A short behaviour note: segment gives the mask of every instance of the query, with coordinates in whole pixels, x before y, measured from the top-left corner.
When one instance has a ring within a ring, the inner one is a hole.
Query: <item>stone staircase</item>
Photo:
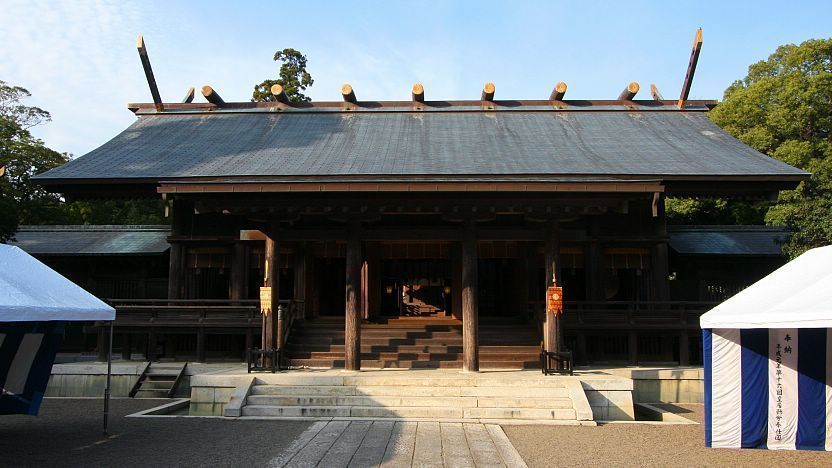
[[[396,368],[401,369],[462,369],[463,349],[461,321],[450,318],[403,318],[386,319],[383,323],[363,323],[361,332],[362,369]],[[480,320],[479,332],[481,369],[539,369],[539,338],[533,324],[511,319],[490,319],[484,318]],[[297,368],[335,368],[344,366],[344,319],[319,318],[311,321],[298,322],[291,332],[287,348],[288,365]]]
[[[187,363],[148,363],[144,371],[139,377],[128,395],[133,398],[173,398],[173,397],[185,371]]]
[[[241,411],[242,417],[377,418],[448,420],[528,420],[578,424],[592,420],[592,413],[578,379],[564,378],[480,374],[473,376],[454,372],[435,377],[429,374],[443,371],[377,371],[369,375],[340,376],[288,375],[268,384],[259,379],[251,388]]]

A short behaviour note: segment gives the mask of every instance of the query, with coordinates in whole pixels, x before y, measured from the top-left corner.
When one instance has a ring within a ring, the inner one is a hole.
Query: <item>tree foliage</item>
[[[777,201],[767,209],[763,218],[767,224],[787,226],[794,232],[783,250],[793,257],[810,248],[832,243],[832,113],[832,39],[813,39],[798,45],[783,45],[766,59],[751,65],[746,77],[729,86],[724,95],[724,101],[709,113],[714,122],[735,137],[752,147],[774,158],[812,173],[812,179],[802,183],[794,190],[781,192]],[[737,214],[751,214],[762,207],[737,202],[676,200],[673,208],[676,219],[722,218],[738,222]]]
[[[11,239],[19,224],[159,224],[164,222],[161,216],[162,206],[160,200],[123,200],[64,202],[59,195],[48,192],[34,183],[31,178],[35,175],[63,164],[71,159],[69,154],[55,151],[45,146],[43,142],[31,135],[30,128],[49,121],[51,115],[45,110],[23,104],[25,98],[31,95],[25,88],[9,85],[0,80],[0,166],[4,166],[5,174],[0,179],[0,243]]]
[[[303,93],[314,81],[310,73],[306,71],[307,57],[299,51],[291,48],[286,48],[275,53],[274,60],[281,63],[278,80],[268,79],[259,84],[255,85],[251,101],[258,102],[265,102],[276,101],[275,97],[271,92],[271,87],[276,84],[281,84],[290,101],[297,102],[308,102],[312,100]]]
[[[28,129],[50,119],[49,113],[42,109],[22,104],[22,100],[31,95],[25,88],[8,85],[0,80],[0,165],[5,166],[5,174],[0,180],[0,242],[6,241],[13,236],[18,224],[25,222],[42,223],[55,218],[63,218],[62,203],[57,195],[51,194],[33,184],[30,178],[35,174],[55,167],[69,160],[68,155],[59,153],[44,146],[43,142],[33,137]]]

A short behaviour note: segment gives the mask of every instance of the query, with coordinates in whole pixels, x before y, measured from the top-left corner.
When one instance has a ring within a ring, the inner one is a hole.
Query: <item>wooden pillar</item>
[[[179,241],[170,241],[169,260],[168,299],[181,299],[186,298],[185,276],[186,274],[186,249]],[[190,235],[193,218],[193,203],[187,200],[176,199],[171,210],[171,237],[180,237]]]
[[[559,276],[559,227],[555,221],[546,230],[544,244],[544,253],[546,288],[558,285],[556,280]],[[544,347],[547,352],[558,352],[562,350],[560,323],[560,317],[546,311],[545,315],[544,330]],[[544,296],[544,307],[545,309],[548,298]]]
[[[689,335],[687,330],[681,330],[679,338],[679,364],[682,366],[686,366],[690,365],[690,354],[689,339]]]
[[[468,224],[465,229],[462,245],[462,271],[461,275],[462,291],[462,314],[463,336],[463,370],[467,372],[479,372],[478,317],[478,276],[477,253],[477,243],[472,225]]]
[[[634,331],[630,331],[628,334],[628,365],[638,365],[638,334]]]
[[[180,242],[171,242],[169,252],[169,266],[168,289],[168,299],[180,299],[184,298],[184,277],[186,269],[185,266],[185,248]]]
[[[657,200],[655,223],[655,235],[661,239],[653,246],[651,254],[652,271],[653,273],[654,295],[653,299],[657,301],[670,301],[669,271],[668,248],[668,237],[666,224],[665,207],[665,199],[663,195]]]
[[[305,300],[306,300],[305,309],[307,316],[313,318],[318,316],[319,312],[319,303],[320,299],[317,288],[316,267],[315,257],[314,256],[311,248],[307,248],[305,253],[306,259],[306,276],[305,283],[306,287]]]
[[[247,244],[241,240],[233,244],[232,249],[231,264],[230,287],[230,292],[229,297],[233,300],[241,300],[247,298],[248,290],[248,251]]]
[[[104,325],[102,321],[102,325],[98,327],[97,344],[97,360],[100,362],[107,362],[109,344],[108,337],[108,324]]]
[[[367,283],[366,290],[366,296],[367,304],[365,308],[367,317],[371,319],[377,319],[381,314],[383,264],[382,263],[382,253],[379,244],[374,242],[365,244],[365,252],[367,273],[366,278]]]
[[[132,335],[129,333],[123,333],[122,336],[122,350],[121,348],[122,359],[127,361],[131,360],[132,354]]]
[[[451,310],[453,318],[460,320],[462,319],[462,260],[461,245],[458,243],[453,243],[451,246],[450,258],[451,256]]]
[[[578,332],[577,337],[577,341],[576,346],[577,348],[575,358],[576,364],[580,365],[584,365],[588,364],[588,358],[586,338],[587,338],[585,332]]]
[[[361,361],[360,353],[361,349],[361,310],[360,299],[362,258],[360,237],[358,223],[353,223],[349,230],[346,248],[345,327],[345,370],[360,371]]]
[[[604,265],[603,266],[604,259],[602,247],[599,243],[597,239],[600,233],[599,219],[595,216],[589,216],[587,220],[589,241],[585,246],[585,266],[587,290],[587,299],[590,301],[601,301],[605,300],[605,294],[603,281]]]
[[[307,284],[306,286],[307,272],[307,259],[305,245],[300,245],[295,248],[294,263],[294,284],[293,299],[297,302],[295,306],[301,308],[301,313],[300,318],[305,320],[307,307],[306,300]]]
[[[278,311],[279,297],[279,273],[278,269],[279,253],[279,248],[277,240],[273,237],[275,232],[271,232],[265,241],[264,278],[264,283],[266,287],[271,287],[271,304],[269,305],[271,312],[263,315],[262,344],[262,349],[266,350],[271,349],[275,349],[278,345],[275,340],[276,315]]]
[[[360,306],[360,315],[363,320],[369,319],[369,265],[366,258],[362,260],[360,270],[360,298],[359,302]]]
[[[155,331],[151,328],[147,335],[146,352],[145,354],[146,360],[152,362],[157,360],[156,352],[156,348],[157,344],[156,335]]]
[[[202,363],[206,362],[205,360],[206,352],[205,348],[206,344],[206,337],[205,328],[199,325],[196,332],[196,361]]]
[[[244,358],[245,360],[248,352],[248,351],[254,347],[253,338],[253,334],[252,327],[248,326],[245,331],[245,351]]]

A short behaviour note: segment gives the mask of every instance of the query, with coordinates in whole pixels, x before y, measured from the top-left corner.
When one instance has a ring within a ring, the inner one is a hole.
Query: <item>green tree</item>
[[[814,174],[810,180],[802,183],[794,190],[781,192],[778,199],[765,213],[765,223],[786,226],[794,232],[783,250],[793,257],[811,248],[832,243],[832,122],[832,39],[812,39],[797,45],[785,45],[778,48],[768,59],[751,65],[745,78],[735,82],[725,91],[724,102],[709,113],[715,123],[740,140],[763,153]]]
[[[32,176],[63,164],[71,159],[69,154],[55,151],[45,146],[43,142],[31,135],[30,128],[49,121],[51,115],[45,110],[23,104],[23,100],[31,95],[26,89],[0,81],[0,167],[4,168],[0,181],[0,243],[12,239],[19,224],[161,224],[165,222],[162,216],[163,204],[161,200],[95,200],[66,203],[59,195],[48,192],[31,181]]]
[[[49,112],[39,108],[23,105],[22,100],[31,95],[25,88],[9,85],[0,80],[0,166],[5,166],[5,174],[0,179],[0,243],[12,238],[19,223],[42,223],[52,220],[59,222],[66,222],[66,212],[60,199],[57,195],[49,193],[32,183],[31,176],[60,165],[69,160],[69,156],[47,148],[42,141],[33,137],[29,131],[32,127],[50,120]]]
[[[271,87],[276,84],[282,85],[290,101],[297,102],[308,102],[312,100],[303,93],[314,81],[310,73],[306,71],[307,57],[299,51],[291,48],[286,48],[275,53],[274,60],[281,63],[278,79],[274,80],[268,79],[259,84],[255,85],[252,97],[252,102],[266,102],[275,101],[275,97],[271,93]]]

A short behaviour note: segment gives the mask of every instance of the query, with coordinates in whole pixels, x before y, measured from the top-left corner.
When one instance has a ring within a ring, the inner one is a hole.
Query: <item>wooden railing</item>
[[[700,316],[718,304],[716,302],[672,301],[564,301],[563,325],[566,330],[582,329],[587,330],[608,330],[663,329],[667,330],[698,329]],[[539,320],[543,320],[543,301],[529,301],[529,313]]]

